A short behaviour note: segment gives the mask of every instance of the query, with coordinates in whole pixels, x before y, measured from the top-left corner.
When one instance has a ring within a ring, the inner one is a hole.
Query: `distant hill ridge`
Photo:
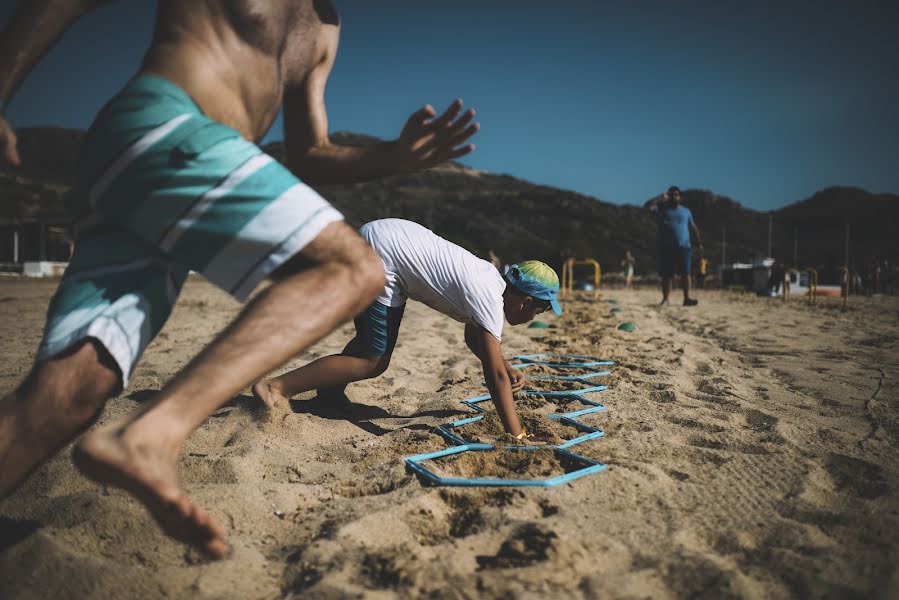
[[[575,192],[539,185],[506,175],[487,173],[450,162],[426,171],[388,177],[372,182],[319,187],[319,191],[340,209],[354,226],[376,218],[397,217],[416,221],[483,257],[491,248],[507,262],[536,257],[558,267],[562,250],[570,250],[580,257],[596,257],[607,271],[617,271],[625,250],[630,249],[638,260],[638,272],[654,271],[656,227],[652,214],[638,206],[613,204]],[[851,255],[858,261],[867,261],[876,256],[899,259],[899,194],[874,194],[855,187],[831,187],[773,212],[773,255],[792,263],[796,233],[799,264],[829,267],[843,263],[845,223],[851,223]],[[73,181],[83,131],[49,127],[17,130],[24,168],[14,171],[7,167],[0,174],[0,218],[65,215],[65,193]],[[691,209],[703,234],[707,254],[714,265],[722,256],[722,230],[726,228],[728,261],[747,260],[767,254],[769,213],[748,209],[732,199],[707,190],[685,190],[685,205]],[[339,132],[332,137],[336,144],[362,145],[378,142],[375,137]],[[264,149],[279,160],[283,159],[283,143],[268,144]]]

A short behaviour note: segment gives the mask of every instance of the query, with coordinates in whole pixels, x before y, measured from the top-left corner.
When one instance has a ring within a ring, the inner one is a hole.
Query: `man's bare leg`
[[[142,502],[169,536],[196,546],[219,558],[228,552],[223,526],[204,510],[191,502],[181,487],[176,465],[177,457],[186,438],[208,415],[250,384],[291,358],[366,307],[385,284],[382,261],[348,225],[334,222],[292,260],[309,265],[306,269],[280,279],[256,297],[242,313],[150,402],[122,420],[85,436],[75,448],[74,459],[83,473],[96,481],[123,488]]]
[[[94,340],[83,340],[61,355],[39,363],[16,391],[0,400],[0,498],[9,494],[38,466],[91,424],[99,414],[107,399],[120,389],[120,378],[118,369],[103,347]]]
[[[663,295],[662,305],[668,304],[669,297],[672,285],[672,277],[663,277],[661,282],[661,286]]]
[[[340,389],[353,382],[376,377],[385,371],[390,361],[390,356],[365,355],[358,347],[355,337],[345,348],[340,355],[332,355],[320,358],[304,366],[276,377],[256,383],[252,388],[253,394],[269,408],[298,394],[311,390]]]
[[[694,306],[698,304],[698,301],[690,297],[691,282],[691,278],[689,272],[681,277],[681,282],[683,290],[684,298],[683,304],[686,306]]]

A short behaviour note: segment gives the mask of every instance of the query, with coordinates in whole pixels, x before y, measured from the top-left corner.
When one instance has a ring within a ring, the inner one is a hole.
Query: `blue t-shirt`
[[[659,227],[658,234],[659,243],[667,245],[675,244],[681,247],[691,247],[689,225],[695,225],[691,211],[683,205],[676,206],[673,202],[668,201],[654,206]]]

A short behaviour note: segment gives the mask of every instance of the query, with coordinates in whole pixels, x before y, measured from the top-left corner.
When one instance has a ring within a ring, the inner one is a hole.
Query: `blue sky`
[[[408,114],[427,102],[440,109],[458,96],[477,110],[482,129],[474,140],[477,150],[462,161],[469,166],[575,191],[615,203],[641,203],[670,185],[710,189],[761,211],[801,200],[830,185],[855,185],[877,193],[899,191],[899,3],[831,0],[791,2],[557,0],[553,2],[477,0],[452,2],[335,0],[343,22],[341,45],[326,96],[332,131],[355,131],[388,139],[397,136]],[[14,127],[44,125],[87,128],[96,110],[134,72],[150,39],[155,1],[122,0],[83,18],[72,28],[20,88],[6,113]],[[9,1],[0,6],[0,21],[5,25],[13,11]],[[278,120],[266,140],[282,137]]]

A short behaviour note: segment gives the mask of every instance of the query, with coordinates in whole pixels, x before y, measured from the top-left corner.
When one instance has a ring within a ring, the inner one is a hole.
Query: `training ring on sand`
[[[525,362],[550,366],[556,368],[582,368],[600,366],[606,366],[615,365],[614,361],[606,360],[591,356],[583,355],[543,353],[539,354],[517,355],[514,358]],[[573,362],[562,363],[557,359],[578,359]]]
[[[549,376],[531,377],[535,381],[563,380],[579,382],[590,387],[574,390],[556,391],[524,390],[525,395],[541,395],[545,397],[564,397],[578,402],[585,407],[573,411],[545,415],[548,419],[556,420],[575,428],[580,435],[556,445],[501,445],[478,443],[465,439],[463,430],[466,425],[482,421],[488,411],[479,405],[491,399],[490,394],[467,398],[461,402],[478,414],[438,426],[437,432],[455,446],[433,452],[406,457],[405,462],[409,469],[433,484],[452,486],[503,486],[520,487],[527,486],[550,487],[587,475],[605,470],[607,465],[573,453],[566,449],[583,442],[601,437],[605,434],[601,429],[581,423],[576,417],[605,410],[604,405],[584,397],[582,393],[602,391],[608,388],[604,385],[591,385],[591,378],[610,375],[606,370],[573,376]],[[422,463],[465,452],[491,451],[497,449],[513,452],[531,452],[539,450],[552,450],[567,473],[543,479],[473,478],[444,476],[434,472]],[[614,362],[583,355],[549,354],[533,354],[514,357],[525,362],[511,366],[521,369],[540,364],[556,368],[580,368],[614,364]],[[577,363],[562,363],[539,360],[544,358],[555,359],[578,359]]]
[[[607,468],[605,464],[580,456],[559,448],[553,448],[553,451],[562,463],[566,463],[578,467],[564,474],[546,479],[504,479],[444,477],[433,472],[422,464],[423,462],[469,451],[490,451],[497,447],[492,444],[465,444],[433,452],[406,457],[405,461],[409,469],[433,483],[438,485],[459,486],[499,486],[522,487],[529,486],[550,487],[565,483],[592,473],[601,472]],[[515,446],[510,450],[524,452],[545,450],[547,447],[533,446]]]
[[[560,444],[552,445],[533,444],[528,446],[516,445],[503,446],[503,448],[528,447],[534,446],[539,447],[565,449],[583,442],[601,437],[605,434],[602,430],[585,424],[573,418],[572,413],[564,413],[546,416],[551,419],[559,421],[578,430],[581,434]],[[460,445],[479,443],[465,438],[462,430],[466,425],[480,421],[485,418],[485,413],[475,416],[445,424],[437,427],[437,432],[453,444]],[[595,412],[605,407],[597,408],[592,406],[590,412]],[[588,414],[582,410],[574,412],[579,414]]]

